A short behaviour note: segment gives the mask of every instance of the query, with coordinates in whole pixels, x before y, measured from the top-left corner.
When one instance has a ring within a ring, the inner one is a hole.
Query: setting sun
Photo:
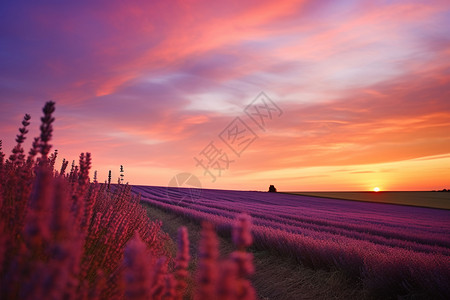
[[[375,192],[379,192],[380,190],[380,188],[378,187],[376,187],[372,190]]]

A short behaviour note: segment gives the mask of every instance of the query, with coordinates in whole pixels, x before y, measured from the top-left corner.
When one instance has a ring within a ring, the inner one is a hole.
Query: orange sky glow
[[[110,1],[100,4],[85,0],[70,4],[4,3],[0,15],[0,138],[3,142],[3,151],[9,156],[24,113],[32,114],[31,127],[25,146],[29,147],[33,137],[38,135],[39,120],[44,102],[53,99],[56,103],[53,146],[59,153],[59,166],[62,158],[75,161],[81,152],[91,152],[99,180],[105,182],[109,169],[118,178],[120,165],[124,166],[125,180],[131,184],[167,186],[172,177],[181,172],[188,172],[197,176],[205,188],[224,189],[267,190],[271,183],[280,191],[373,191],[376,186],[382,190],[435,190],[450,188],[450,2],[445,1],[228,1],[223,4],[207,1]],[[256,138],[238,156],[222,138],[221,134],[238,116]],[[277,107],[261,127],[244,112],[262,91]],[[207,171],[195,161],[212,141],[220,153]],[[230,162],[225,169],[223,154]]]

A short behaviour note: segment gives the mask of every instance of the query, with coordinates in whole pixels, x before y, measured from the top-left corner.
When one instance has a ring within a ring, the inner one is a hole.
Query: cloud
[[[71,4],[44,2],[37,4],[6,3],[0,13],[0,133],[6,149],[12,148],[16,127],[25,112],[30,112],[36,125],[44,101],[52,99],[57,101],[55,143],[66,156],[75,157],[82,151],[91,151],[98,156],[96,163],[105,170],[115,164],[125,163],[142,172],[143,166],[171,170],[196,169],[192,158],[220,133],[235,116],[244,117],[243,110],[262,89],[284,110],[283,117],[272,121],[267,132],[256,132],[260,136],[233,166],[233,172],[250,176],[253,172],[308,167],[336,167],[363,172],[354,166],[405,161],[429,157],[444,159],[450,151],[449,130],[450,41],[448,35],[450,5],[444,1],[377,1],[373,2],[333,1],[229,1],[225,4],[206,1],[180,1],[175,5],[162,1],[137,1],[98,3],[79,1]],[[154,175],[148,177],[139,173],[139,184],[160,179]],[[37,129],[32,129],[29,136],[38,135]],[[319,175],[304,174],[312,179]]]

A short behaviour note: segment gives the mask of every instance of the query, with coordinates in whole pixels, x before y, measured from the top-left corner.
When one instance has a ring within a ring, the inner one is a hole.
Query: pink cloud
[[[48,5],[6,4],[0,23],[2,31],[0,59],[4,62],[0,71],[0,134],[6,149],[12,148],[14,135],[23,113],[31,112],[36,127],[43,102],[50,99],[57,100],[55,143],[63,156],[75,158],[81,151],[91,151],[103,173],[118,164],[127,164],[136,168],[138,183],[169,180],[156,175],[145,176],[143,167],[164,169],[167,176],[176,170],[196,169],[192,157],[217,136],[226,125],[263,89],[284,109],[283,118],[273,122],[273,127],[253,144],[247,156],[234,165],[229,174],[246,174],[292,167],[348,166],[402,161],[426,156],[450,153],[448,137],[450,108],[448,103],[450,78],[449,68],[450,44],[447,36],[449,4],[444,1],[383,2],[287,1],[233,1],[222,4],[204,1],[180,2],[175,6],[162,1],[132,1],[124,3],[111,1],[107,5],[87,3]],[[307,177],[319,180],[323,175],[296,175],[291,178]],[[232,187],[231,177],[222,186]],[[30,136],[37,135],[34,128]]]

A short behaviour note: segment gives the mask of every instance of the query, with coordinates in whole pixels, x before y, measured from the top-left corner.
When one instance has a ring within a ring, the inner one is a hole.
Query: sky
[[[220,189],[267,190],[271,183],[280,191],[365,191],[378,187],[382,190],[436,190],[450,187],[450,1],[223,1],[189,1],[75,1],[69,4],[58,1],[3,1],[0,10],[0,138],[3,142],[3,152],[9,155],[24,114],[29,113],[32,118],[25,149],[29,148],[33,137],[38,136],[41,110],[47,100],[56,101],[53,143],[59,159],[76,160],[81,152],[91,152],[99,181],[104,182],[111,169],[114,183],[123,164],[125,181],[131,184],[166,186],[182,172],[198,177],[202,187]]]

